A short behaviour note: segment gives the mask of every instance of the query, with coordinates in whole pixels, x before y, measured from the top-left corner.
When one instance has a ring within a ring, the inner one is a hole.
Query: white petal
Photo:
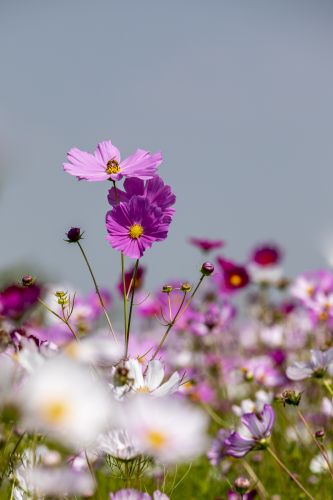
[[[149,362],[148,367],[147,373],[145,377],[145,384],[147,388],[151,391],[153,391],[157,388],[159,387],[163,380],[164,376],[164,369],[162,363],[158,360],[153,360]]]

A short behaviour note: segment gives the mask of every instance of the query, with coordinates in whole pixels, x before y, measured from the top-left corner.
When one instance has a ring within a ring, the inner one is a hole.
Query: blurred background
[[[78,0],[36,1],[0,0],[0,42],[1,64],[0,93],[0,183],[1,271],[13,266],[87,290],[91,288],[88,274],[76,246],[63,243],[64,233],[71,225],[80,226],[86,231],[85,246],[101,285],[110,285],[119,276],[119,255],[106,243],[104,219],[107,208],[107,184],[79,182],[61,170],[67,152],[73,145],[92,152],[99,141],[110,138],[125,157],[139,147],[153,151],[162,149],[165,159],[159,171],[177,194],[177,213],[167,241],[146,252],[143,263],[149,267],[148,282],[151,287],[157,287],[171,277],[197,279],[197,265],[202,261],[198,251],[187,244],[189,235],[226,239],[225,255],[243,261],[254,243],[267,240],[279,242],[287,252],[286,268],[291,274],[325,265],[333,235],[333,57],[333,2],[329,0],[251,0],[167,0]]]

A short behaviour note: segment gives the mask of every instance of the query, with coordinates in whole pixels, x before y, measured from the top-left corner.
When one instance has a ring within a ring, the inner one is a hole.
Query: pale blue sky
[[[100,281],[107,286],[118,273],[118,257],[105,240],[104,216],[107,208],[105,183],[79,183],[61,170],[66,151],[73,146],[92,151],[98,141],[109,138],[127,155],[138,147],[163,151],[165,160],[159,172],[177,193],[177,213],[167,241],[157,245],[145,255],[145,263],[150,266],[150,284],[157,286],[171,276],[195,277],[199,256],[185,243],[189,235],[219,237],[227,240],[226,254],[242,260],[253,243],[267,239],[278,240],[288,251],[287,267],[292,273],[322,265],[321,239],[333,233],[333,126],[333,1],[297,0],[218,0],[90,0],[26,1],[2,0],[0,4],[0,45],[1,67],[0,90],[0,139],[1,183],[0,198],[1,268],[23,261],[30,262],[52,276],[87,289],[89,280],[76,249],[62,243],[63,231],[71,225],[81,225],[87,233],[85,244]]]

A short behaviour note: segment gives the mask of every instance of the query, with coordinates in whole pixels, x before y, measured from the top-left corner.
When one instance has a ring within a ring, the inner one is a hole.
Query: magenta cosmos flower
[[[63,167],[66,172],[77,177],[79,180],[96,181],[103,181],[107,180],[118,181],[125,177],[135,177],[146,180],[152,178],[155,174],[157,168],[162,161],[162,155],[160,151],[154,154],[144,150],[139,149],[125,160],[121,161],[119,150],[113,145],[111,141],[103,141],[98,144],[94,154],[79,150],[78,148],[72,148],[67,155],[68,163],[64,163]]]
[[[222,281],[220,284],[220,288],[223,293],[230,293],[245,288],[249,284],[250,280],[249,274],[244,266],[235,263],[231,261],[225,259],[219,256],[217,260],[222,272]]]
[[[106,214],[106,225],[108,233],[107,239],[110,243],[112,247],[121,252],[128,257],[137,259],[143,256],[144,251],[151,247],[154,242],[166,239],[169,225],[163,221],[163,211],[157,207],[152,207],[148,199],[138,196],[133,196],[128,203],[122,203]]]
[[[117,192],[114,187],[110,189],[108,195],[108,200],[111,206],[115,207],[121,202],[127,202],[134,196],[143,196],[149,200],[150,204],[160,208],[163,212],[164,216],[170,223],[175,212],[175,209],[171,207],[176,203],[176,198],[169,185],[165,185],[163,181],[159,176],[155,176],[152,180],[148,180],[145,184],[143,180],[136,178],[129,178],[124,181],[124,191],[117,189]]]
[[[193,237],[189,239],[189,243],[190,243],[206,253],[213,250],[218,249],[224,246],[225,242],[222,240],[213,240],[205,238],[197,238]]]

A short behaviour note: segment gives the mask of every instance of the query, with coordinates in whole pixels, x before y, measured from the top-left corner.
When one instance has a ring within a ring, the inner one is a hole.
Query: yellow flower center
[[[129,234],[132,239],[136,239],[140,238],[143,233],[143,227],[139,224],[133,224],[130,228],[129,230]]]
[[[141,393],[148,393],[150,392],[148,387],[144,386],[140,387],[136,390],[136,392]]]
[[[48,423],[56,425],[62,423],[65,419],[69,412],[69,408],[67,402],[60,400],[54,400],[48,402],[44,404],[42,408],[42,412],[43,416]]]
[[[166,443],[167,439],[165,435],[162,432],[154,430],[152,430],[148,432],[147,437],[149,443],[153,448],[160,449]]]
[[[235,274],[230,277],[230,281],[231,285],[235,286],[239,286],[241,284],[242,280],[240,276],[236,274]]]
[[[114,159],[112,159],[107,162],[106,173],[112,175],[110,174],[115,174],[119,173],[120,169],[119,163]]]

